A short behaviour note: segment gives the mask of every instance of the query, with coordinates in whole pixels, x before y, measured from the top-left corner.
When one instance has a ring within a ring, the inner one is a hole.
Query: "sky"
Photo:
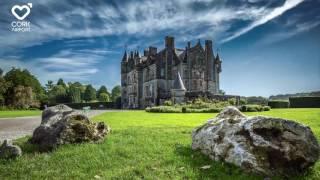
[[[164,49],[164,37],[168,35],[175,37],[176,47],[184,48],[189,40],[194,46],[199,38],[202,43],[207,39],[213,40],[214,46],[214,53],[219,55],[222,60],[222,72],[220,76],[220,86],[227,94],[247,96],[266,96],[280,94],[315,91],[320,89],[320,0],[169,0],[65,0],[61,1],[53,0],[0,0],[0,68],[8,71],[13,67],[26,68],[38,77],[43,86],[48,80],[56,81],[60,78],[73,82],[78,81],[85,84],[93,84],[96,88],[104,84],[110,89],[114,86],[120,84],[120,63],[125,49],[142,51],[149,46],[155,46],[159,49]],[[11,8],[15,5],[24,5],[32,2],[30,13],[24,20],[30,22],[30,32],[13,32],[11,28],[12,22],[18,20],[12,15]]]

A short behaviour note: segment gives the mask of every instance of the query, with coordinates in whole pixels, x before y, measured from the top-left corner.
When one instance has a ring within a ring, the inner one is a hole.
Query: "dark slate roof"
[[[182,80],[179,71],[178,73],[175,80],[174,81],[173,89],[175,89],[186,90],[186,89]]]

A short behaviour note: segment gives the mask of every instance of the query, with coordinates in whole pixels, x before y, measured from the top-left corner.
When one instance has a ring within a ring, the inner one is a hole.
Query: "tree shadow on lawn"
[[[203,154],[198,150],[192,151],[191,146],[179,144],[176,144],[175,149],[176,154],[182,157],[182,161],[191,166],[192,166],[193,170],[197,172],[199,177],[197,178],[202,179],[247,179],[245,180],[254,179],[264,179],[266,176],[246,172],[238,167],[232,164],[224,162],[219,162],[211,160],[209,157]],[[315,167],[309,169],[304,173],[300,175],[296,176],[288,177],[272,177],[272,179],[307,179],[311,178],[312,179],[316,177],[311,177],[316,174]],[[207,169],[202,169],[203,166],[211,166]]]

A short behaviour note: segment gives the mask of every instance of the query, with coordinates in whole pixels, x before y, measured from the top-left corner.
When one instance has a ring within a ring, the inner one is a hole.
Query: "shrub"
[[[267,109],[271,110],[270,109],[270,108],[269,106],[253,105],[244,105],[240,107],[239,110],[243,112],[257,112],[264,111],[268,111]],[[267,108],[264,108],[265,107]]]
[[[157,106],[155,107],[149,107],[145,109],[147,111],[145,112],[161,113],[180,113],[181,111],[181,109],[173,107],[167,106]]]
[[[232,98],[228,100],[228,103],[231,105],[236,105],[237,100],[234,98]]]
[[[270,106],[272,108],[287,108],[289,107],[289,103],[288,101],[274,100],[272,101],[268,101],[268,106]]]
[[[263,111],[270,111],[271,109],[271,107],[269,106],[263,106]]]
[[[172,106],[172,104],[173,104],[171,100],[166,100],[168,101],[164,101],[164,106]]]
[[[247,104],[247,102],[245,98],[241,98],[239,102],[241,104],[239,105],[243,105]]]
[[[182,107],[182,113],[186,113],[187,112],[187,108],[186,107]]]
[[[295,108],[315,108],[320,107],[320,97],[290,97],[289,99],[290,103],[290,107]]]

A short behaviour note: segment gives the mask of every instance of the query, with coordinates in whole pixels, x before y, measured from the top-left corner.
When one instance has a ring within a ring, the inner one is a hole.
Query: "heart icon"
[[[20,5],[14,5],[11,10],[12,14],[19,20],[24,20],[30,13],[30,8],[26,5],[18,6]],[[26,12],[21,16],[16,13],[17,8],[20,12],[23,11],[25,8],[26,10]]]

